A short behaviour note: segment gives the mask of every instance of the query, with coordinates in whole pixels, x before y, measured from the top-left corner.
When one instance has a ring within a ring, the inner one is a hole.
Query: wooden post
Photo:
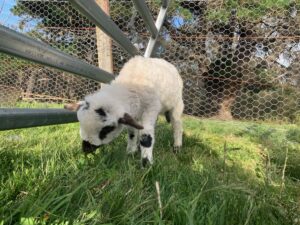
[[[97,27],[96,28],[96,40],[97,44],[98,62],[98,67],[108,72],[113,73],[113,66],[112,47],[112,41],[109,36],[106,35],[102,30]],[[107,15],[109,15],[109,0],[96,0],[96,2]]]

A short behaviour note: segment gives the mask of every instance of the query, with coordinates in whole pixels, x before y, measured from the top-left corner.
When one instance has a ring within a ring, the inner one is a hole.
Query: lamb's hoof
[[[173,148],[173,152],[176,154],[180,152],[181,148],[181,146],[174,146]]]

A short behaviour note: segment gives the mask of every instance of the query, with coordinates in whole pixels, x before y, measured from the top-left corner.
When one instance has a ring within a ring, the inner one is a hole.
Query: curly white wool
[[[85,104],[88,103],[88,107],[81,107],[78,111],[78,118],[80,122],[82,139],[96,146],[108,143],[119,135],[124,125],[127,125],[129,137],[128,138],[127,152],[130,153],[137,151],[139,145],[141,148],[141,156],[143,162],[149,161],[151,164],[153,161],[152,153],[154,141],[154,131],[157,118],[159,114],[167,114],[172,124],[174,136],[174,146],[177,150],[182,144],[182,125],[181,116],[184,108],[182,97],[183,82],[177,70],[173,65],[162,59],[152,58],[145,58],[140,56],[136,56],[128,61],[121,70],[118,77],[109,85],[104,85],[101,90],[85,98]],[[108,133],[104,139],[99,138],[99,131],[101,132],[103,128],[109,126],[116,127],[112,132]],[[141,125],[143,129],[137,130],[136,126],[124,121],[125,114]],[[101,117],[94,111],[101,108],[105,113],[105,118]]]

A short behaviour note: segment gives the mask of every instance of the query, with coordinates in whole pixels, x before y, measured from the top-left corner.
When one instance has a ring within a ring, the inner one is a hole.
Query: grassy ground
[[[126,139],[124,134],[111,144],[100,149],[95,156],[84,157],[81,151],[77,124],[44,127],[0,132],[0,224],[181,224],[219,224],[256,224],[267,225],[300,224],[300,129],[293,125],[279,125],[242,122],[223,122],[194,119],[187,116],[184,121],[185,134],[183,151],[175,156],[171,151],[172,137],[170,126],[163,121],[158,124],[154,154],[155,164],[151,167],[141,169],[139,157],[125,155]],[[158,203],[155,181],[159,182],[162,207],[161,211]]]

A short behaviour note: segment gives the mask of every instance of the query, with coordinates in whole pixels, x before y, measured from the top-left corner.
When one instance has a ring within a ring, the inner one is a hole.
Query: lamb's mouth
[[[83,141],[82,144],[82,151],[85,153],[91,153],[95,152],[98,147],[100,147],[100,145],[96,146],[98,145],[94,145],[90,143],[87,141]]]

